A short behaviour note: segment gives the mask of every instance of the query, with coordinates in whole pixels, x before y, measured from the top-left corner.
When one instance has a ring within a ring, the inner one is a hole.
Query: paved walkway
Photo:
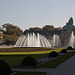
[[[63,63],[59,65],[56,69],[22,69],[16,68],[12,68],[12,70],[17,71],[30,72],[46,72],[47,74],[48,75],[75,75],[75,55],[73,56],[69,59]]]
[[[52,71],[47,73],[47,75],[75,75],[75,55],[73,56],[69,59],[63,63],[58,66],[52,73]]]

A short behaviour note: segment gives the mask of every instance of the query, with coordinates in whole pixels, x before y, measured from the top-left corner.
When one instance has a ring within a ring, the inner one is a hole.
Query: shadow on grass
[[[17,70],[15,75],[46,75],[46,73],[42,72],[19,72],[21,71],[18,72]]]
[[[45,63],[46,64],[39,65],[41,66],[32,67],[20,66],[15,66],[15,68],[24,68],[28,69],[26,68],[32,69],[45,68],[55,68],[62,63],[67,60],[74,55],[75,55],[75,52],[70,52],[68,53],[63,55],[58,57],[58,58],[55,59]]]

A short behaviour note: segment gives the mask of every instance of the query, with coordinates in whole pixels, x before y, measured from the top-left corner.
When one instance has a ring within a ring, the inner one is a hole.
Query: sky
[[[54,27],[63,27],[69,19],[71,17],[73,17],[74,21],[74,25],[75,23],[75,0],[0,0],[0,28],[3,24],[8,23],[15,25],[19,27],[24,31],[24,30],[29,28],[32,27],[41,27],[41,28],[46,25],[54,25]]]

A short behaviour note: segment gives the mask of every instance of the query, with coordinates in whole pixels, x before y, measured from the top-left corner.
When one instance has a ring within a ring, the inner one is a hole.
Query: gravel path
[[[69,59],[63,63],[59,65],[56,69],[22,69],[16,68],[12,68],[13,71],[17,71],[30,72],[46,72],[47,74],[48,75],[75,75],[75,55],[73,56]]]

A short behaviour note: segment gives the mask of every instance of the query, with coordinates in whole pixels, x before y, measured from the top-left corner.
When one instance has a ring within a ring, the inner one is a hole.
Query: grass
[[[43,54],[51,52],[53,50],[49,51],[39,51],[35,52],[37,51],[29,52],[0,52],[0,55],[19,55],[30,54],[28,55],[33,54]]]
[[[49,48],[39,47],[25,47],[23,48],[0,48],[0,52],[27,52],[38,51],[42,51],[49,50],[53,50],[53,48]]]
[[[11,52],[8,52],[9,54],[4,54],[5,53],[1,54],[1,52],[0,52],[0,59],[5,60],[10,65],[10,67],[15,67],[16,68],[16,67],[19,67],[19,68],[56,68],[57,66],[68,59],[74,55],[75,55],[75,52],[68,53],[62,56],[60,56],[54,60],[50,61],[40,66],[37,66],[37,67],[21,67],[21,66],[15,66],[15,65],[18,65],[21,64],[22,61],[26,56],[31,56],[34,57],[35,59],[42,58],[42,57],[46,57],[48,55],[48,53],[45,53],[45,51],[37,51],[37,52],[35,52],[35,54],[33,52],[30,54],[29,52],[27,54],[18,54],[15,52],[15,54],[11,54]],[[61,51],[61,48],[57,48],[56,50],[50,50],[49,53],[52,51],[60,52]],[[42,52],[44,52],[44,54]],[[37,52],[39,52],[37,53]],[[5,52],[6,53],[6,52]],[[23,52],[22,52],[23,53]]]
[[[75,55],[75,52],[71,52],[69,53],[68,53],[64,55],[57,58],[56,59],[46,63],[38,67],[45,68],[55,68],[62,63],[67,60],[74,55]]]
[[[38,51],[34,52],[36,51],[32,52],[0,52],[0,59],[4,60],[12,67],[14,67],[16,65],[21,64],[22,60],[27,56],[31,56],[35,58],[36,59],[46,57],[48,54],[49,53],[52,51],[57,51],[58,53],[61,49],[60,47],[59,49],[47,51]]]
[[[60,56],[54,60],[53,60],[41,65],[42,66],[32,67],[26,67],[16,66],[14,65],[18,65],[21,64],[22,60],[27,56],[30,56],[28,55],[0,55],[0,59],[5,60],[11,67],[20,68],[55,68],[60,64],[68,59],[74,55],[75,55],[75,52],[70,52],[72,53],[68,53],[62,56]],[[33,55],[29,55],[35,58],[36,59],[44,57],[48,55],[49,54],[39,54],[35,55],[31,54]]]
[[[42,51],[38,51],[34,50],[36,51],[23,52],[0,52],[0,55],[19,55],[30,54],[28,55],[33,54],[44,54],[49,53],[53,51],[60,52],[62,48],[57,48],[54,50],[48,50]],[[23,49],[23,48],[22,47],[22,49]]]
[[[35,67],[29,67],[19,66],[16,67],[20,68],[35,68],[33,69],[37,68],[35,69],[40,68],[55,68],[62,63],[67,60],[74,55],[75,55],[75,52],[71,52],[69,53],[68,53],[62,56],[60,56],[57,58],[53,60],[39,66]]]
[[[29,55],[0,55],[0,59],[4,60],[12,67],[14,67],[16,65],[21,64],[22,61],[25,57],[30,56],[34,57],[36,59],[44,57],[48,55],[49,54],[33,54]]]
[[[46,75],[46,73],[42,72],[19,72],[17,70],[15,75]]]

